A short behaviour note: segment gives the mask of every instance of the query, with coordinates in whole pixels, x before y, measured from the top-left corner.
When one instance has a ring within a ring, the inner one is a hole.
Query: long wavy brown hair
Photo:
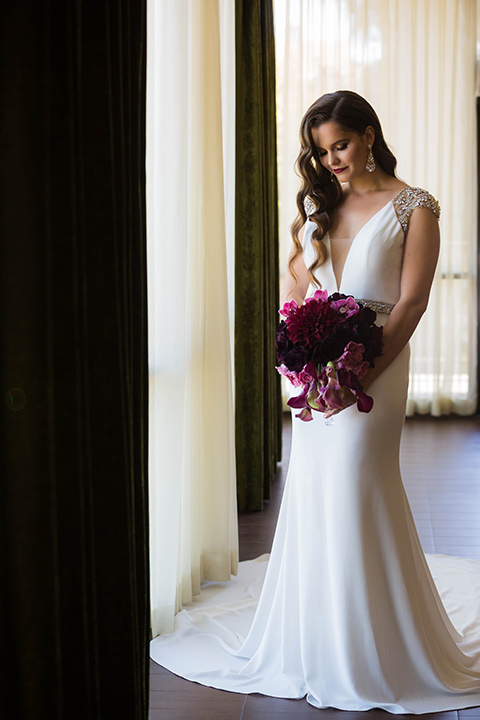
[[[311,131],[326,122],[334,122],[343,129],[363,135],[368,125],[375,129],[375,138],[372,148],[375,161],[388,175],[395,177],[396,159],[386,144],[378,117],[374,109],[363,97],[352,91],[343,90],[323,95],[311,105],[303,117],[300,127],[300,140],[301,148],[295,164],[295,169],[302,182],[296,200],[298,214],[291,226],[291,232],[295,249],[288,262],[288,268],[292,275],[297,278],[293,265],[303,250],[298,233],[308,218],[304,207],[307,196],[315,204],[315,211],[308,216],[317,226],[312,235],[312,243],[317,256],[308,269],[311,281],[319,286],[313,272],[327,259],[327,250],[323,239],[330,229],[333,212],[343,199],[343,192],[338,179],[322,165],[320,156],[314,142]]]

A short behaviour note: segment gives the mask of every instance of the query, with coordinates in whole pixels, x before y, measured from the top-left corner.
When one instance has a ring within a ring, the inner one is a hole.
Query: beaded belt
[[[392,311],[395,305],[394,303],[387,303],[383,302],[364,299],[359,299],[355,298],[356,302],[360,303],[378,313],[390,314]]]

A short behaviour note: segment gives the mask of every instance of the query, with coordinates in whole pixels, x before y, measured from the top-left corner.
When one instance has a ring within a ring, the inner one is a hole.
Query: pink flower
[[[310,384],[318,379],[318,375],[315,363],[309,361],[303,368],[298,375],[298,378],[301,384]]]
[[[322,386],[318,388],[318,394],[315,400],[316,408],[321,412],[326,412],[328,408],[327,402],[325,401],[324,394],[325,390],[325,386]]]
[[[307,409],[309,413],[311,409],[318,411],[320,407],[317,402],[318,392],[317,383],[314,381],[309,384],[305,384],[299,395],[292,397],[287,401],[287,405],[295,409],[303,410]],[[301,419],[305,419],[303,416]],[[311,419],[310,417],[306,419]]]
[[[369,362],[364,360],[365,345],[351,341],[346,346],[344,352],[336,362],[337,366],[353,373],[360,379],[365,375],[370,366]]]
[[[331,302],[331,306],[338,314],[342,315],[346,319],[357,314],[359,312],[360,306],[356,302],[354,298],[350,296],[340,299]]]
[[[310,390],[310,385],[305,385],[299,395],[292,397],[287,401],[287,405],[292,408],[297,409],[304,409],[307,405],[307,396]]]
[[[326,290],[317,290],[314,295],[299,306],[295,300],[285,303],[279,314],[283,317],[277,330],[276,345],[278,366],[277,371],[289,380],[299,391],[298,395],[289,399],[288,405],[299,411],[297,415],[302,421],[312,421],[312,411],[326,412],[332,409],[341,410],[355,399],[359,412],[369,412],[373,405],[373,399],[364,393],[359,382],[382,349],[382,328],[374,324],[375,312],[357,303],[354,298],[337,292],[329,296]],[[344,396],[348,387],[356,398]]]
[[[283,307],[279,310],[279,314],[285,316],[283,317],[288,317],[297,310],[298,310],[298,306],[297,302],[293,299],[290,301],[285,303]]]
[[[306,397],[306,401],[307,407],[317,411],[321,409],[322,402],[321,395],[317,386],[316,382],[311,383],[309,391]]]
[[[314,294],[312,299],[315,300],[322,300],[323,302],[327,302],[328,300],[328,292],[324,290],[317,290]]]
[[[316,299],[311,298],[307,301],[294,312],[288,315],[286,320],[288,335],[293,343],[303,348],[310,349],[314,347],[332,333],[333,329],[339,325],[339,317],[328,302],[324,302],[320,297]],[[320,293],[323,291],[316,291]]]
[[[304,383],[299,377],[297,373],[289,370],[285,365],[276,366],[277,371],[282,375],[288,379],[294,387],[301,387]]]
[[[364,412],[366,413],[370,412],[372,408],[374,403],[373,398],[362,391],[354,393],[357,397],[357,407],[360,412]]]
[[[341,395],[341,387],[339,383],[334,379],[330,378],[328,383],[323,393],[323,397],[325,401],[330,408],[338,409],[342,409],[345,405],[345,404]]]
[[[307,422],[313,420],[313,416],[311,410],[308,408],[304,408],[301,412],[296,414],[296,418],[297,417],[301,420]]]

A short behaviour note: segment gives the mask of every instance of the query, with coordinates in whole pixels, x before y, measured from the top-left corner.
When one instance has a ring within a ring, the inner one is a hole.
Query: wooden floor
[[[422,543],[425,551],[468,557],[480,560],[480,418],[433,419],[429,418],[407,419],[402,444],[402,471],[405,485]],[[150,720],[299,720],[316,717],[321,720],[390,720],[394,715],[378,710],[360,713],[315,709],[304,700],[287,700],[271,698],[255,694],[243,695],[207,688],[175,676],[151,661],[151,687]],[[262,513],[244,513],[239,518],[240,560],[253,558],[270,550],[288,463],[291,432],[290,421],[286,419],[284,430],[284,459],[274,483],[272,497]],[[471,709],[421,716],[422,718],[480,720],[480,707]]]

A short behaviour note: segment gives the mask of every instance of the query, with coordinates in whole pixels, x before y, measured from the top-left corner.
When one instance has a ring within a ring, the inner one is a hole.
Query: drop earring
[[[374,157],[372,151],[372,146],[368,144],[369,153],[367,157],[366,166],[366,170],[371,173],[376,169],[376,165],[374,159]]]

